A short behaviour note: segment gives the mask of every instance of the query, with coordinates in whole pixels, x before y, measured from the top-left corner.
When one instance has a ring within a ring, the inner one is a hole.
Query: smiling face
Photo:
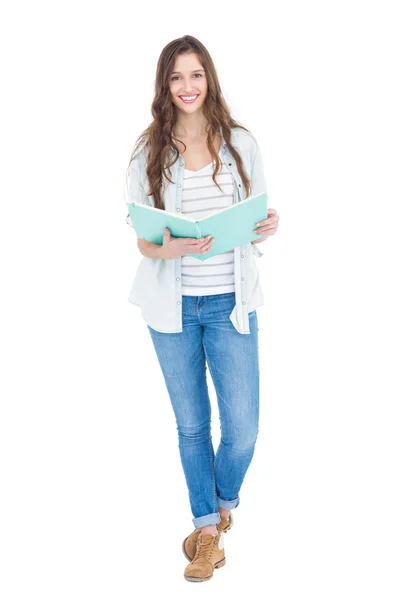
[[[201,109],[206,97],[207,91],[207,82],[205,72],[196,54],[192,53],[177,56],[169,81],[169,86],[173,102],[177,108],[185,113],[193,113]]]

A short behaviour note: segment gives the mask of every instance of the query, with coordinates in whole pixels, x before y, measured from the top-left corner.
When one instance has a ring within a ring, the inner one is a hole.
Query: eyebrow
[[[202,71],[203,73],[204,71],[204,69],[198,69],[193,71],[191,72],[193,73]],[[181,72],[175,71],[170,74],[181,74]]]

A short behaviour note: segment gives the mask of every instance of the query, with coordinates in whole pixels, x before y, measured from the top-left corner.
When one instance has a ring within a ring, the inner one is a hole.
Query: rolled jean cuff
[[[224,509],[225,509],[229,510],[235,508],[239,505],[240,501],[240,497],[238,495],[236,499],[232,500],[224,500],[217,496],[218,506]]]
[[[210,525],[214,525],[218,524],[221,520],[220,514],[221,513],[217,512],[216,513],[212,513],[200,517],[196,517],[192,519],[193,523],[196,528],[201,528]]]

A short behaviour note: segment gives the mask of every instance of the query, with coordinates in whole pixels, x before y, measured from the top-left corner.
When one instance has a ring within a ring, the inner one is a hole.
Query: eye
[[[195,73],[195,78],[199,78],[203,77],[203,74],[201,73]],[[171,81],[175,81],[174,80],[179,78],[179,76],[172,76],[171,79]]]

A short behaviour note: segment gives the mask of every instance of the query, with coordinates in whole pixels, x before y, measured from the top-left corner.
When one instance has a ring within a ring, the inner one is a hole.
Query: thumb
[[[171,236],[170,232],[168,228],[164,228],[164,241],[168,242],[169,241]]]

